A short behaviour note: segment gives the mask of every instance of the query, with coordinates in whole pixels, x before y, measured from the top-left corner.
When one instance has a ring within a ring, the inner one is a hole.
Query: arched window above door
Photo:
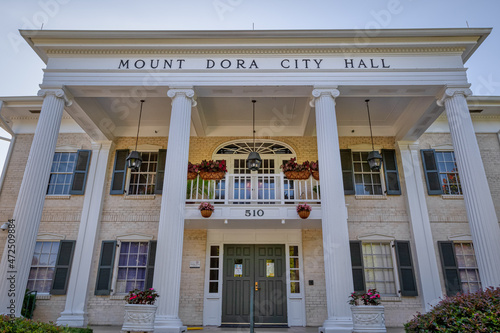
[[[260,154],[294,154],[294,153],[291,147],[283,143],[270,140],[256,140],[255,145],[255,150]],[[216,149],[215,154],[249,154],[253,149],[253,142],[250,140],[239,140],[225,143]]]

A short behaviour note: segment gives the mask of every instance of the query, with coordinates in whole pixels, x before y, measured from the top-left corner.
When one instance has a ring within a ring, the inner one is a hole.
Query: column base
[[[60,326],[79,327],[86,327],[87,325],[87,319],[85,313],[68,313],[62,312],[56,322],[56,324]]]
[[[328,319],[323,323],[323,327],[319,327],[318,332],[319,333],[352,333],[353,329],[353,322],[351,317],[345,317],[347,318],[339,317],[333,317]]]
[[[159,316],[157,315],[155,319],[154,329],[154,333],[183,333],[187,332],[187,327],[183,325],[182,321],[178,317],[164,316]]]

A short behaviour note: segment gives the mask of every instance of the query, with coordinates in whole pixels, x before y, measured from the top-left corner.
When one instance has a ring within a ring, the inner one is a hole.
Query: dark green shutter
[[[156,253],[157,241],[151,241],[149,242],[148,261],[147,266],[146,277],[145,288],[148,289],[153,287],[154,266],[155,262]]]
[[[155,193],[156,194],[162,194],[163,187],[164,177],[166,158],[166,154],[167,150],[163,149],[160,149],[158,153],[158,159],[156,176]]]
[[[69,241],[61,241],[54,271],[54,276],[51,291],[50,293],[53,295],[65,295],[67,291],[67,287],[69,279],[74,249],[76,241],[71,240]]]
[[[354,287],[354,291],[357,292],[364,293],[366,289],[365,285],[364,272],[362,250],[362,241],[350,241],[350,249],[352,269],[353,281]]]
[[[391,149],[382,149],[383,163],[384,170],[385,174],[386,190],[388,195],[401,195],[401,192],[399,179],[397,162],[396,155],[396,151]]]
[[[103,241],[102,244],[100,257],[98,269],[96,285],[95,290],[95,295],[110,295],[112,277],[116,246],[116,241]]]
[[[127,170],[126,159],[129,153],[129,149],[125,149],[121,150],[116,150],[114,166],[111,187],[110,194],[112,195],[119,194],[123,194],[124,192],[125,183]]]
[[[343,179],[344,193],[346,195],[351,195],[355,194],[354,181],[354,176],[352,158],[352,153],[350,149],[341,149],[340,152],[342,172]]]
[[[85,188],[88,170],[90,162],[91,150],[78,150],[75,168],[73,174],[72,180],[72,184],[70,192],[71,195],[83,195],[85,192]]]
[[[398,268],[400,284],[400,291],[402,296],[418,296],[418,294],[413,265],[411,256],[410,241],[395,241],[396,253],[397,260],[398,264]]]
[[[439,195],[443,193],[439,177],[439,173],[435,157],[435,149],[422,149],[421,152],[423,164],[426,180],[428,192],[429,195]]]
[[[460,276],[458,266],[456,259],[456,255],[454,250],[454,246],[453,242],[447,241],[439,241],[438,244],[441,260],[447,295],[450,296],[454,296],[458,293],[462,292]]]

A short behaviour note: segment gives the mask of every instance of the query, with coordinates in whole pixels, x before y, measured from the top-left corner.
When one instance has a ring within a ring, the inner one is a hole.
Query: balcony
[[[225,178],[217,181],[213,180],[203,180],[199,177],[193,180],[188,180],[187,188],[186,203],[191,204],[203,202],[209,202],[217,204],[234,205],[279,205],[305,203],[314,204],[321,204],[319,182],[311,177],[306,180],[288,180],[283,173],[279,174],[226,174]]]

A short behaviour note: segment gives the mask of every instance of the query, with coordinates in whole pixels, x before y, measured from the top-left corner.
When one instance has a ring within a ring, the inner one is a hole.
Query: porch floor
[[[256,328],[254,331],[257,333],[282,333],[286,332],[289,333],[318,333],[318,327],[292,327],[287,329],[285,328]],[[190,330],[190,332],[211,332],[209,333],[227,332],[244,333],[249,332],[249,328],[222,328],[211,326],[207,326],[200,330]],[[91,326],[94,333],[114,333],[121,332],[121,326]],[[404,329],[399,327],[393,328],[387,328],[387,333],[404,333]]]

